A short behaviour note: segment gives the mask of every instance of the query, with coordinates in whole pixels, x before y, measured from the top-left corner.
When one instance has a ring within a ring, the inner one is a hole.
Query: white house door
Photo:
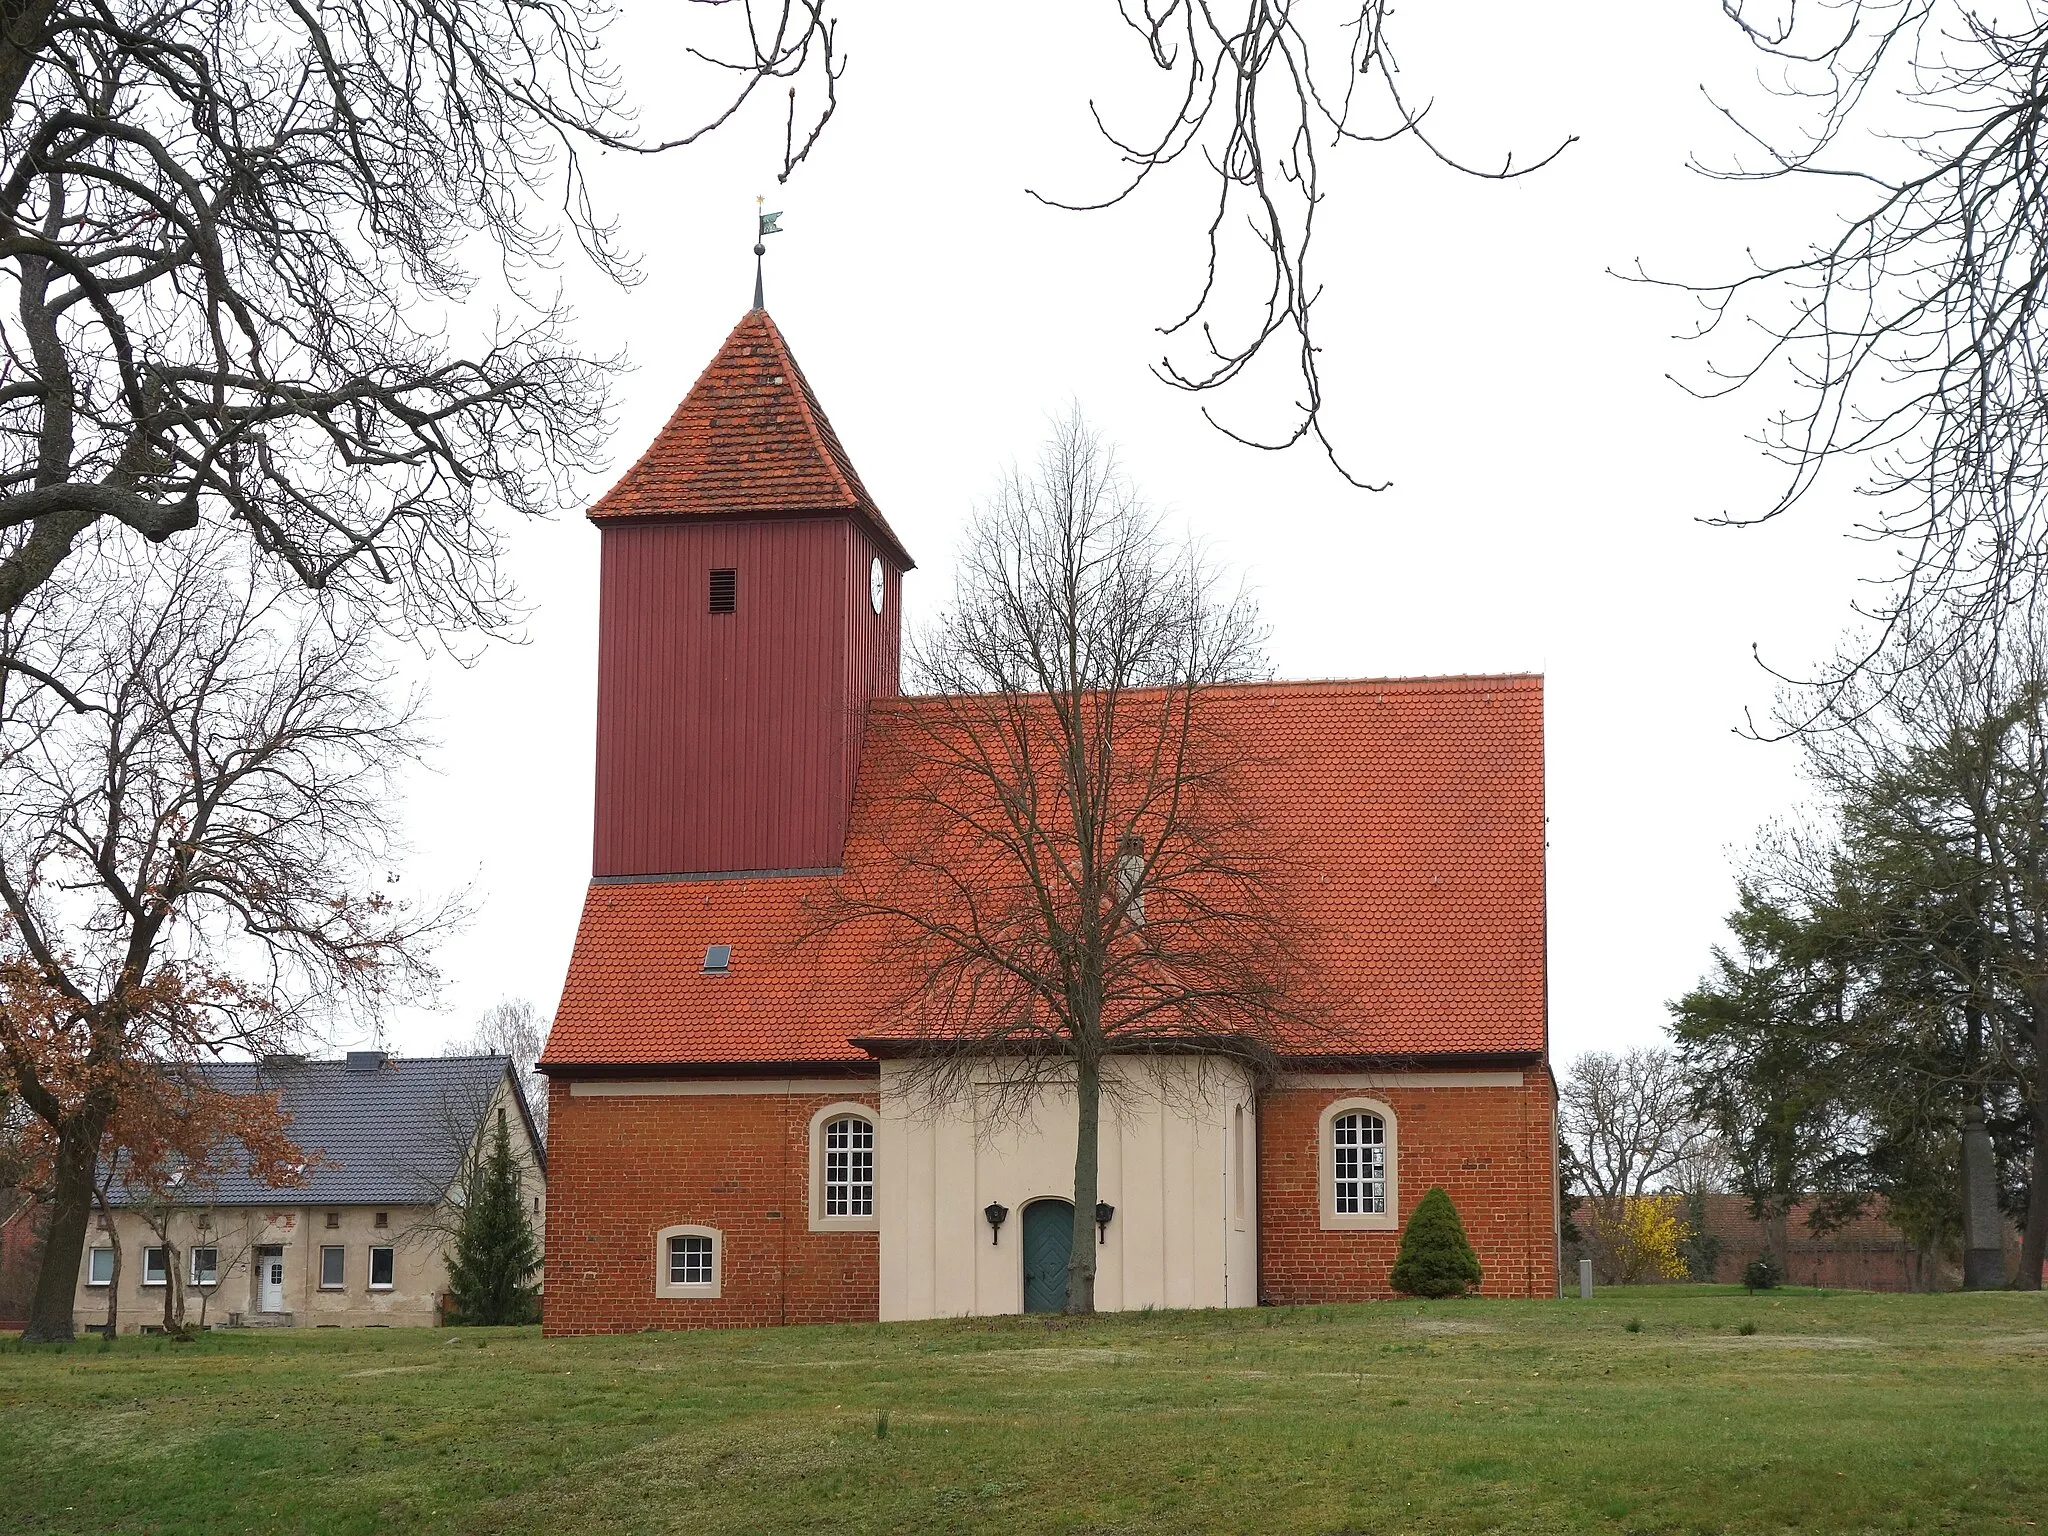
[[[259,1310],[267,1313],[285,1311],[284,1266],[281,1249],[265,1249],[259,1259]]]

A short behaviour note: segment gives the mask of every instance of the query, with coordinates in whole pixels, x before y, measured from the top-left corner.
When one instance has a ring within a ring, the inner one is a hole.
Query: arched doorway
[[[1025,1206],[1022,1220],[1023,1308],[1026,1313],[1062,1311],[1066,1300],[1068,1271],[1073,1235],[1073,1205],[1067,1200],[1050,1198],[1032,1201]]]

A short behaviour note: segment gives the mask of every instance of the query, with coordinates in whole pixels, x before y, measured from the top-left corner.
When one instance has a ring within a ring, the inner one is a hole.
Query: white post
[[[1579,1294],[1581,1300],[1591,1300],[1593,1293],[1593,1266],[1591,1260],[1582,1258],[1579,1262]]]

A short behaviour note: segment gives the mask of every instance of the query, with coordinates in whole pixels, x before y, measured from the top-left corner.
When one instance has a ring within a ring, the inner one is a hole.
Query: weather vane
[[[764,300],[762,259],[765,255],[765,237],[782,232],[778,225],[782,213],[765,211],[765,197],[757,196],[757,240],[753,250],[757,260],[757,269],[753,308],[760,311],[765,308]]]

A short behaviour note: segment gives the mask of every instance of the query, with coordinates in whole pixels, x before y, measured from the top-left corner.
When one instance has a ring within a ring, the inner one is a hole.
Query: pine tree
[[[470,1171],[461,1222],[449,1264],[450,1289],[455,1306],[453,1321],[468,1325],[520,1324],[532,1321],[536,1313],[536,1288],[527,1282],[542,1259],[524,1207],[519,1167],[512,1156],[506,1122],[500,1115],[491,1149]]]
[[[1392,1287],[1405,1294],[1431,1298],[1457,1296],[1479,1286],[1482,1271],[1452,1200],[1441,1187],[1432,1187],[1410,1216],[1391,1275]]]

